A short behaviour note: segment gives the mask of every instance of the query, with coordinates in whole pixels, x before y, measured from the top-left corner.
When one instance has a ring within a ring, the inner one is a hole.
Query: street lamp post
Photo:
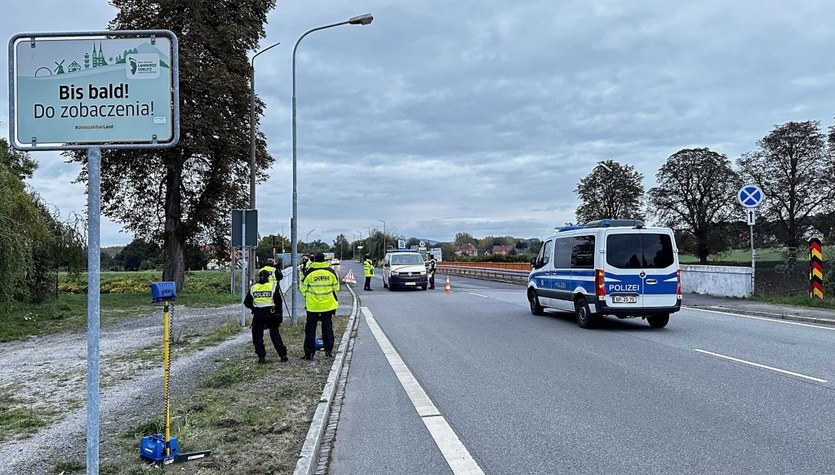
[[[250,103],[250,196],[250,201],[249,205],[250,209],[256,209],[256,193],[255,189],[256,185],[256,134],[255,101],[255,72],[254,61],[257,56],[280,44],[277,42],[255,53],[251,58]],[[249,254],[251,264],[249,267],[249,278],[251,282],[254,276],[255,260],[255,249],[251,249]]]
[[[347,24],[369,25],[373,20],[373,16],[369,14],[363,14],[344,21],[313,28],[302,34],[295,43],[292,56],[292,95],[291,104],[292,126],[292,207],[291,230],[291,259],[294,289],[291,293],[291,322],[295,322],[296,312],[297,289],[299,282],[298,268],[297,229],[298,225],[297,218],[297,142],[296,109],[296,54],[299,44],[304,37],[313,32]]]
[[[256,209],[256,195],[255,191],[256,177],[256,142],[255,95],[255,70],[254,63],[257,56],[280,44],[277,42],[255,53],[251,59],[251,68],[250,95],[251,99],[250,108],[250,209]]]
[[[310,244],[309,239],[310,234],[315,231],[315,228],[312,228],[306,235],[305,242],[306,252],[309,252],[307,248],[308,248]]]
[[[385,255],[387,250],[386,247],[386,221],[384,220],[379,219],[377,220],[383,223],[383,258]]]

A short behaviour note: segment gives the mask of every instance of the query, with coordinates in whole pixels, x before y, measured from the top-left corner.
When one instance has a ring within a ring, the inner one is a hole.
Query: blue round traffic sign
[[[741,205],[745,207],[752,208],[758,206],[762,201],[764,196],[762,191],[758,185],[752,184],[748,184],[741,188],[738,193],[738,200]]]

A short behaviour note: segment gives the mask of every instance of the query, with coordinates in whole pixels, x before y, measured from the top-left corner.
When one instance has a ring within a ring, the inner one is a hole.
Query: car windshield
[[[400,255],[392,255],[391,260],[391,265],[423,265],[424,263],[423,259],[420,255],[412,254],[402,254]]]

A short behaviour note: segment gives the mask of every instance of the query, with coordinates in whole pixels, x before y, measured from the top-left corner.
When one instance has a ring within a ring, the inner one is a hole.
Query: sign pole
[[[752,270],[751,277],[751,293],[753,297],[755,290],[755,260],[754,233],[754,228],[753,223],[749,227],[750,242],[751,256],[751,266]],[[750,212],[753,213],[753,211]]]
[[[755,210],[757,206],[761,203],[765,196],[760,187],[755,184],[749,184],[743,186],[738,192],[737,197],[738,201],[746,210],[747,223],[749,226],[749,230],[751,254],[751,294],[753,297],[755,290],[755,265],[756,259],[755,255],[754,238]]]
[[[241,303],[240,326],[245,327],[245,312],[246,308],[244,304],[245,297],[248,290],[247,287],[246,282],[248,274],[247,265],[248,264],[247,255],[248,251],[246,245],[246,220],[247,214],[245,210],[241,214],[242,218],[241,219],[242,232],[241,237],[241,255],[242,259],[241,268]]]
[[[100,345],[100,239],[101,188],[101,148],[91,147],[87,150],[88,188],[88,207],[87,211],[88,227],[88,296],[87,300],[88,310],[87,333],[87,420],[86,441],[87,475],[95,475],[99,473],[99,427]]]

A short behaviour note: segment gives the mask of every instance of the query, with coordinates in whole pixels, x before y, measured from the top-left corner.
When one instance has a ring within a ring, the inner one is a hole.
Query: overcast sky
[[[382,0],[287,0],[270,13],[262,48],[278,41],[282,44],[256,58],[256,93],[267,103],[262,128],[275,163],[268,182],[257,187],[260,234],[288,234],[291,211],[291,142],[292,48],[304,31],[368,12],[375,16],[371,26],[347,25],[312,33],[300,43],[296,61],[299,239],[331,241],[341,232],[351,241],[377,228],[405,236],[451,241],[459,231],[476,236],[544,237],[557,225],[574,221],[578,201],[573,188],[603,159],[631,165],[644,175],[645,190],[655,186],[655,173],[668,157],[682,148],[708,147],[735,160],[777,125],[790,121],[818,120],[826,130],[835,116],[834,3],[830,0],[781,1],[773,0],[674,2],[667,0],[490,0],[426,1]],[[0,30],[5,41],[20,32],[103,30],[116,11],[104,0],[29,0],[5,3]],[[80,168],[49,151],[32,154],[41,165],[30,185],[65,216],[86,208],[85,186],[71,183]],[[127,244],[132,238],[117,224],[102,220],[101,245]],[[8,138],[8,95],[3,93],[0,108],[0,132]],[[8,92],[8,76],[0,84]]]

